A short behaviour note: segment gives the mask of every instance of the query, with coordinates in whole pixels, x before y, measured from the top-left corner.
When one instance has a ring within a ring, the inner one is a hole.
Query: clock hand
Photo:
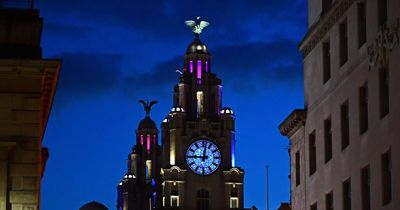
[[[208,158],[206,155],[206,149],[208,148],[204,147],[203,156],[202,157],[202,161],[205,161],[206,157]]]

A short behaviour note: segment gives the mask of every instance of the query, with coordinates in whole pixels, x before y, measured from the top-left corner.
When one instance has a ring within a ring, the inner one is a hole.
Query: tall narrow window
[[[327,210],[331,210],[335,209],[333,207],[333,192],[329,192],[329,193],[325,195],[326,209]]]
[[[203,189],[197,191],[197,210],[208,210],[209,208],[209,192],[207,190]]]
[[[317,203],[315,203],[310,206],[310,210],[317,210]]]
[[[193,71],[193,62],[191,59],[189,62],[189,72],[192,73]]]
[[[309,165],[310,175],[314,174],[316,170],[316,146],[315,135],[315,131],[314,131],[310,134],[309,135]]]
[[[230,208],[233,209],[239,208],[239,199],[237,193],[238,192],[233,192],[231,193],[230,202]]]
[[[151,168],[152,164],[152,161],[150,160],[146,160],[146,178],[152,178],[152,172],[151,174],[152,170],[152,166]]]
[[[332,130],[331,121],[330,117],[324,121],[324,136],[325,158],[325,163],[331,160],[332,158]]]
[[[361,169],[361,190],[362,210],[370,210],[370,171],[369,166],[367,166]]]
[[[296,170],[295,172],[296,186],[300,185],[300,157],[299,152],[296,152],[295,157],[295,170]]]
[[[326,13],[327,11],[330,7],[332,3],[332,0],[322,0],[322,13]]]
[[[350,143],[349,140],[349,110],[348,101],[347,101],[343,103],[340,108],[341,114],[341,146],[342,150],[346,148],[349,144]]]
[[[385,205],[391,202],[392,198],[392,173],[391,175],[392,169],[391,150],[386,151],[381,157],[381,169],[382,189],[382,197],[383,205]]]
[[[344,182],[343,181],[342,187],[343,193],[342,191],[343,201],[343,210],[350,210],[351,208],[351,183],[350,179],[349,179]]]
[[[380,104],[379,102],[380,108],[380,117],[382,118],[386,116],[389,112],[389,81],[388,70],[387,68],[383,68],[379,70],[379,92]]]
[[[378,6],[378,22],[379,26],[384,25],[387,21],[387,0],[377,0]]]
[[[204,100],[203,91],[197,91],[196,95],[197,105],[197,115],[199,118],[203,116],[204,106]]]
[[[179,196],[177,195],[171,195],[171,198],[170,203],[171,207],[179,207]]]
[[[344,65],[347,62],[348,58],[348,43],[347,26],[347,20],[346,20],[340,24],[339,27],[339,35],[340,53],[340,66]]]
[[[197,62],[197,79],[201,79],[202,77],[202,62],[203,61],[199,60]]]
[[[366,83],[361,87],[359,89],[359,114],[360,134],[362,134],[368,130],[368,83]]]
[[[327,41],[323,43],[323,81],[324,85],[330,78],[331,76],[331,65],[330,58],[331,60],[330,51],[330,43],[331,42]]]
[[[150,153],[151,145],[151,143],[150,134],[147,134],[146,139],[146,146],[148,153]]]
[[[361,47],[366,41],[366,34],[367,36],[366,27],[366,7],[365,2],[359,2],[357,5],[358,21],[357,19],[358,25],[358,47]]]

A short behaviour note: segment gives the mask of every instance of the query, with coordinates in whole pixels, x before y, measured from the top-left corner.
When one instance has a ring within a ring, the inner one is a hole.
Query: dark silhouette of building
[[[13,210],[27,209],[38,210],[40,206],[40,191],[41,179],[44,173],[45,165],[49,155],[48,149],[42,147],[42,142],[54,97],[61,61],[55,60],[43,59],[40,44],[43,20],[39,15],[39,11],[32,8],[32,1],[0,1],[0,209]]]
[[[82,206],[82,207],[78,209],[81,210],[108,210],[108,208],[104,205],[98,202],[94,201],[91,202],[87,203]]]
[[[244,170],[235,165],[235,115],[229,107],[222,108],[222,88],[221,81],[212,71],[211,56],[207,47],[200,39],[199,34],[195,32],[195,39],[187,48],[184,60],[184,68],[179,77],[178,83],[173,90],[173,106],[161,125],[161,146],[158,145],[158,131],[154,122],[149,115],[150,108],[153,103],[142,101],[145,106],[146,116],[139,124],[136,134],[136,144],[128,158],[128,170],[118,187],[118,193],[117,210],[147,209],[173,209],[196,210],[210,210],[243,209]]]

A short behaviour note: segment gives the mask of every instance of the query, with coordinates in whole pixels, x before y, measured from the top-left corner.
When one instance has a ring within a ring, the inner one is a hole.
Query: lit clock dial
[[[204,139],[200,139],[193,142],[188,148],[186,154],[186,161],[190,169],[195,173],[201,175],[209,175],[218,169],[221,162],[221,154],[218,148],[212,141]]]

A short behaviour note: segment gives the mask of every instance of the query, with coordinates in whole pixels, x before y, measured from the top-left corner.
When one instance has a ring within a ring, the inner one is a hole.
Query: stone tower
[[[137,131],[136,145],[129,156],[128,172],[118,186],[118,195],[117,210],[144,209],[218,210],[235,209],[244,209],[243,188],[244,170],[235,166],[235,117],[231,108],[222,108],[222,89],[221,80],[212,72],[211,61],[211,55],[206,45],[201,41],[200,36],[201,30],[209,24],[198,19],[195,21],[186,21],[187,26],[192,27],[195,37],[187,48],[184,58],[184,68],[173,90],[173,105],[167,116],[161,124],[161,147],[157,144],[158,132],[155,124],[150,118],[148,114],[153,103],[142,101],[145,106],[146,116],[139,124]]]
[[[152,106],[158,102],[154,101],[150,102],[142,100],[139,101],[143,104],[146,112],[145,119],[141,120],[136,131],[136,145],[132,147],[132,151],[128,156],[128,170],[123,179],[118,186],[118,194],[117,209],[129,210],[144,209],[150,209],[155,206],[157,186],[160,169],[158,164],[160,147],[158,144],[158,130],[154,121],[150,117],[150,111]]]
[[[204,210],[208,209],[219,210],[234,208],[243,208],[243,184],[244,170],[235,167],[235,120],[233,111],[229,108],[222,108],[222,89],[221,80],[212,72],[211,55],[207,47],[200,39],[200,33],[194,30],[196,38],[188,45],[184,59],[184,69],[173,91],[173,106],[168,115],[163,121],[162,126],[161,183],[161,195],[157,197],[159,209],[166,209]],[[192,21],[194,26],[201,26],[203,21],[199,23]]]

